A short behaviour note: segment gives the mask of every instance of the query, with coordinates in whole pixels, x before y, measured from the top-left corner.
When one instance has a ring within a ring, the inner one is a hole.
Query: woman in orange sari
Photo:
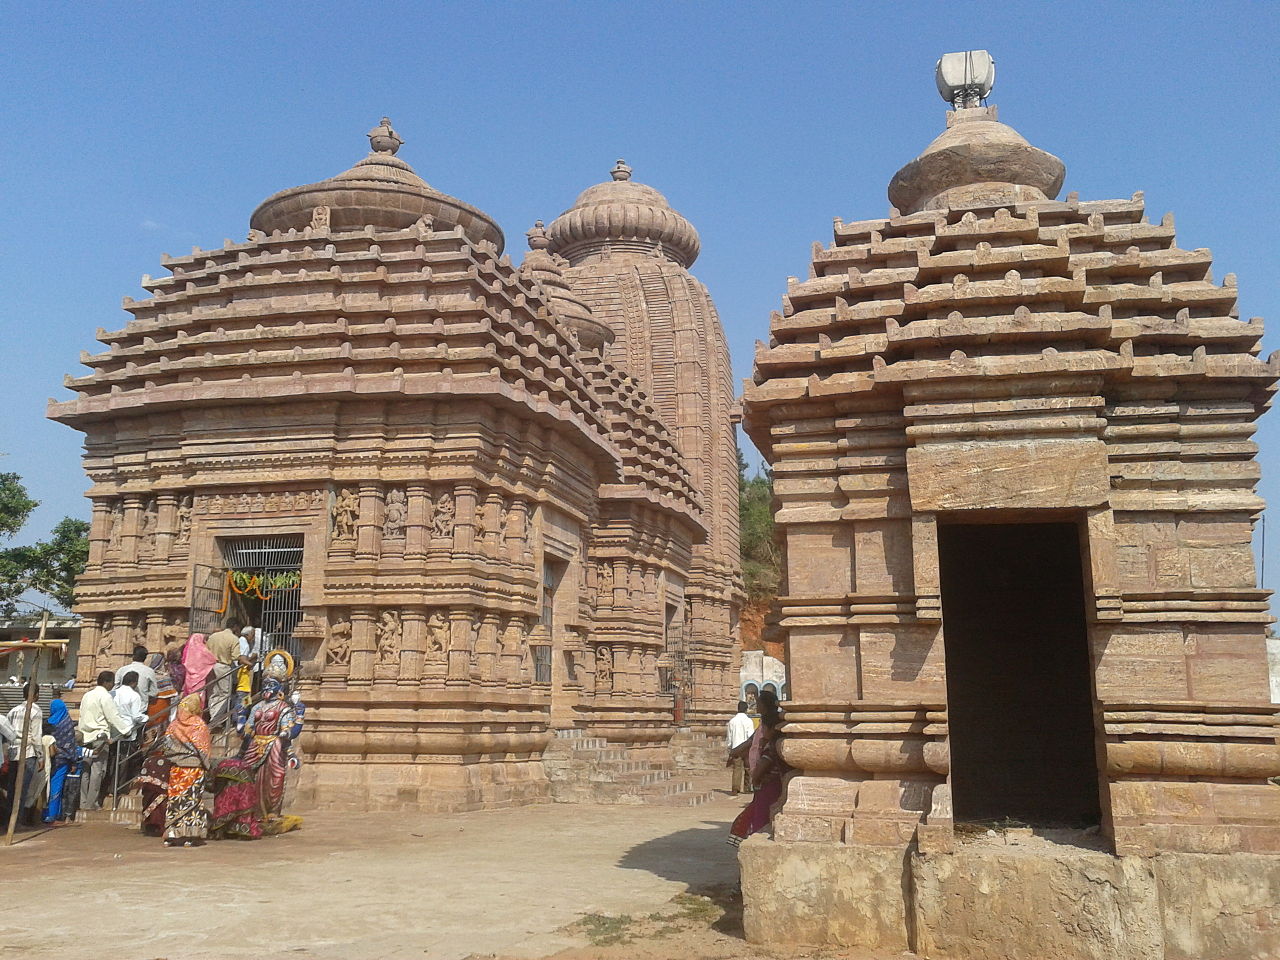
[[[207,835],[208,817],[203,805],[204,786],[211,753],[211,735],[207,724],[202,716],[202,695],[192,693],[179,702],[176,718],[168,726],[164,746],[165,757],[170,761],[165,819],[164,842],[166,846],[198,846],[203,844]]]

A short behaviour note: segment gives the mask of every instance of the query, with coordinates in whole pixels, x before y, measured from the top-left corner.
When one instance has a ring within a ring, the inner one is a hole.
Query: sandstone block
[[[903,851],[886,848],[862,848],[831,844],[786,844],[757,835],[744,842],[739,851],[744,907],[744,928],[748,941],[755,943],[825,943],[888,950],[908,950],[904,874],[907,859]]]

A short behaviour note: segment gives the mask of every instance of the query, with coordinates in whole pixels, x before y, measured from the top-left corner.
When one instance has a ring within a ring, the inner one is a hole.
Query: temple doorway
[[[1033,825],[1091,825],[1100,822],[1100,803],[1079,531],[1073,523],[940,524],[939,547],[954,810],[957,821],[1013,820]]]
[[[230,539],[220,542],[224,564],[224,602],[226,618],[259,629],[260,655],[274,649],[285,649],[297,661],[301,656],[300,644],[293,639],[293,632],[301,618],[301,575],[303,540],[302,535],[274,535]]]

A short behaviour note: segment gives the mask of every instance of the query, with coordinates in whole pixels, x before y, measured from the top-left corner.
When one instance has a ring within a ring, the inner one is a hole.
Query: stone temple
[[[741,849],[747,934],[753,939],[860,944],[936,957],[1244,958],[1280,955],[1280,798],[1277,706],[1271,703],[1265,652],[1269,593],[1258,588],[1251,539],[1262,505],[1252,433],[1280,374],[1280,358],[1260,359],[1261,321],[1239,319],[1235,276],[1214,282],[1209,250],[1179,247],[1172,218],[1149,222],[1140,193],[1124,200],[1058,200],[1065,166],[997,120],[996,109],[962,95],[938,138],[892,178],[888,217],[834,225],[834,243],[815,247],[808,279],[791,282],[744,391],[745,428],[772,466],[786,566],[779,616],[787,640],[791,684],[782,754],[794,768],[772,838],[752,837]],[[1014,828],[984,837],[992,822]]]
[[[162,261],[169,275],[143,279],[149,298],[123,302],[132,319],[121,330],[97,332],[107,351],[81,357],[92,372],[66,382],[78,397],[49,407],[51,417],[84,432],[93,513],[89,565],[78,588],[84,629],[78,677],[124,663],[132,645],[214,630],[231,613],[265,630],[269,644],[292,651],[309,707],[299,802],[323,806],[443,810],[534,801],[549,795],[542,754],[557,735],[581,732],[668,762],[676,723],[718,732],[737,695],[739,579],[733,385],[724,336],[708,292],[687,270],[698,254],[698,233],[656,190],[632,181],[624,163],[546,228],[535,226],[521,266],[502,255],[504,234],[484,212],[427,185],[397,153],[402,142],[386,119],[369,134],[372,152],[344,174],[272,195],[253,212],[248,240]]]

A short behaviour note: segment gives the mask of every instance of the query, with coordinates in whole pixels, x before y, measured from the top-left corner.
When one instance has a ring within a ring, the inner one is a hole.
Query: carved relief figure
[[[115,499],[107,515],[106,534],[109,549],[117,549],[120,544],[120,537],[123,521],[123,505],[120,499]]]
[[[375,637],[379,663],[393,663],[397,661],[400,650],[402,627],[400,612],[392,610],[384,610],[377,625]]]
[[[166,645],[178,641],[185,641],[189,635],[186,620],[183,614],[176,612],[170,612],[166,617],[166,624],[163,629],[162,635]]]
[[[185,495],[179,502],[177,510],[176,531],[175,543],[179,545],[186,545],[190,543],[192,522],[192,495]]]
[[[383,538],[388,539],[399,539],[404,538],[407,518],[407,501],[405,492],[398,488],[393,488],[387,493],[385,508],[385,516],[383,528]]]
[[[146,618],[145,614],[136,614],[132,620],[130,630],[130,642],[132,646],[145,646],[147,629],[146,626]]]
[[[612,566],[607,563],[602,563],[599,568],[599,576],[598,578],[600,601],[606,604],[611,602],[614,583]]]
[[[333,526],[332,539],[336,541],[355,539],[355,527],[359,509],[357,496],[350,488],[343,488],[339,493],[335,501],[332,512],[332,522]]]
[[[427,621],[426,634],[426,655],[428,659],[439,659],[443,657],[448,648],[449,640],[449,627],[448,620],[441,611],[437,610],[431,613]]]
[[[508,654],[519,652],[524,642],[525,625],[523,617],[513,616],[508,619],[504,627],[501,638],[501,653]]]
[[[329,631],[329,639],[326,651],[326,663],[334,665],[348,665],[350,661],[351,649],[351,636],[352,630],[350,621],[346,619],[341,619],[332,624]]]
[[[432,532],[434,537],[451,537],[453,533],[455,507],[452,495],[448,493],[441,493],[435,504],[435,508],[432,517]]]
[[[490,532],[488,503],[479,503],[475,512],[474,531],[474,536],[477,543],[483,543]]]
[[[96,652],[99,657],[104,657],[110,654],[112,645],[113,635],[113,629],[109,620],[101,624],[97,642]]]
[[[312,209],[312,217],[309,226],[313,232],[328,232],[330,228],[330,208],[325,205],[319,205]]]
[[[155,498],[150,498],[146,502],[141,521],[141,536],[147,545],[153,545],[158,525],[158,508]]]
[[[596,690],[611,690],[613,686],[613,652],[608,646],[599,646],[596,651]]]

